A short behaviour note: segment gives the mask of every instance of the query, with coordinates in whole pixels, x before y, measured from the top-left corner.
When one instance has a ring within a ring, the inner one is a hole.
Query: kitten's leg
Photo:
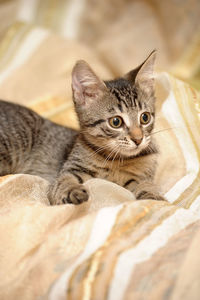
[[[130,181],[130,184],[126,188],[132,192],[133,192],[137,200],[147,199],[151,199],[156,200],[166,201],[166,200],[159,192],[156,186],[154,183],[145,181],[138,184],[135,183]]]
[[[64,204],[68,203],[77,205],[82,203],[88,200],[89,196],[88,195],[87,189],[82,185],[83,181],[81,177],[79,175],[71,173],[63,173],[63,174],[59,176],[55,183],[50,187],[48,195],[51,204]]]

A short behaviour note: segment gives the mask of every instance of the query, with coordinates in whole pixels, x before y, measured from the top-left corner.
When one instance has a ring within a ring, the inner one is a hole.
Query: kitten
[[[26,173],[40,176],[50,181],[49,197],[51,204],[73,203],[78,204],[88,200],[88,192],[83,183],[90,178],[103,178],[121,185],[134,193],[137,199],[144,199],[149,198],[159,200],[164,200],[153,185],[153,179],[155,171],[157,149],[151,135],[154,126],[155,114],[155,104],[153,71],[155,59],[155,50],[141,65],[121,78],[102,82],[85,61],[78,61],[73,69],[72,78],[73,99],[80,126],[80,132],[56,124],[41,117],[32,111],[22,106],[0,101],[0,175],[12,173]]]

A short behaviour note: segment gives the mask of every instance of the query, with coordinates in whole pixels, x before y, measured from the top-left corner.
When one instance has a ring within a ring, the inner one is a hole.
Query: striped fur
[[[60,126],[41,117],[32,111],[24,107],[2,101],[0,103],[0,175],[12,173],[27,173],[41,176],[50,181],[49,198],[52,204],[72,203],[79,204],[88,200],[89,195],[83,183],[90,178],[103,178],[116,183],[134,192],[137,199],[151,198],[159,200],[163,199],[152,184],[155,171],[157,149],[151,136],[154,125],[155,107],[154,87],[152,78],[155,53],[153,52],[141,66],[137,68],[137,73],[130,72],[122,78],[105,82],[101,81],[90,67],[83,61],[79,61],[75,66],[72,73],[72,85],[74,102],[80,125],[80,132]],[[122,125],[118,128],[113,128],[111,121],[113,117],[117,117],[117,121],[122,120]],[[143,119],[149,118],[149,122],[145,124],[141,123],[141,117],[143,113],[148,113]]]

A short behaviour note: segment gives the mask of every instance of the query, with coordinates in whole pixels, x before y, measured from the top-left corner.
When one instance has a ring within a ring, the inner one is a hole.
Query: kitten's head
[[[151,132],[154,126],[155,108],[154,83],[154,66],[156,54],[154,50],[141,65],[120,78],[110,81],[103,82],[94,72],[86,62],[81,60],[75,64],[72,74],[72,83],[73,97],[76,111],[79,119],[81,131],[85,138],[94,148],[103,152],[108,155],[110,152],[110,158],[115,157],[127,157],[135,156],[142,152],[147,151],[151,146]]]

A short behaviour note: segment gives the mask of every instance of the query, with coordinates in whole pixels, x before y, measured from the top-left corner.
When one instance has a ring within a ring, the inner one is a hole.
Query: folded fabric
[[[134,196],[128,191],[112,183],[99,179],[94,179],[85,183],[88,187],[91,195],[89,201],[79,206],[68,205],[56,206],[50,206],[46,194],[48,182],[36,176],[19,174],[2,177],[0,184],[0,212],[1,216],[0,229],[1,236],[0,253],[1,278],[0,287],[0,299],[34,299],[38,298],[59,299],[107,299],[111,300],[132,299],[164,299],[181,299],[183,294],[185,299],[196,299],[195,295],[199,295],[199,270],[198,245],[200,237],[199,230],[200,220],[199,163],[200,142],[199,121],[199,103],[198,94],[186,84],[166,74],[161,74],[157,79],[158,106],[159,116],[157,127],[161,153],[158,168],[156,183],[161,185],[169,202],[154,201],[150,199],[135,202]],[[184,289],[181,282],[185,283]]]
[[[161,188],[168,202],[154,201],[150,199],[135,201],[134,195],[116,184],[99,179],[94,179],[85,183],[90,191],[90,201],[79,206],[68,205],[50,206],[47,196],[48,182],[39,177],[21,174],[12,174],[0,178],[0,299],[10,300],[15,299],[90,299],[94,300],[165,299],[169,300],[186,299],[198,299],[200,292],[200,265],[198,247],[200,240],[200,168],[200,96],[191,86],[167,73],[158,73],[156,80],[157,106],[157,117],[155,133],[160,153],[155,181]],[[184,48],[188,35],[194,28],[195,21],[187,32],[177,28],[171,36],[171,26],[176,22],[184,23],[184,16],[169,24],[165,6],[175,10],[176,4],[171,1],[164,4],[154,0],[154,7],[160,7],[160,14],[164,16],[167,39],[161,36],[157,13],[144,1],[133,1],[131,8],[117,0],[117,8],[122,7],[123,14],[120,24],[109,25],[109,19],[105,12],[105,3],[99,1],[97,24],[93,15],[79,14],[79,30],[74,33],[76,38],[80,34],[80,42],[50,33],[47,29],[36,27],[32,24],[34,14],[38,24],[67,36],[60,28],[64,29],[63,16],[76,1],[62,1],[65,8],[62,13],[56,1],[31,1],[32,7],[28,1],[5,2],[7,15],[0,12],[0,23],[8,24],[15,14],[18,21],[9,27],[0,44],[0,98],[26,105],[51,120],[67,126],[78,128],[71,98],[71,70],[76,60],[80,58],[85,59],[103,79],[112,78],[135,67],[135,63],[154,43],[149,43],[155,38],[162,50],[162,62],[168,61],[170,55],[164,47],[167,40],[174,47],[177,36],[181,42],[171,52],[173,59]],[[187,49],[187,55],[174,66],[173,72],[186,79],[195,77],[199,69],[198,38]],[[134,32],[134,39],[131,31],[123,32],[127,25],[132,26],[133,12],[135,20],[141,21],[137,17],[140,12],[147,17],[144,26]],[[142,32],[146,32],[146,28],[151,28],[148,40]],[[107,21],[101,27],[97,26],[105,16]],[[83,39],[83,32],[87,34],[87,46]],[[91,3],[86,1],[84,8],[90,8]],[[117,9],[112,13],[117,20]],[[194,21],[198,13],[198,8],[194,15]],[[143,44],[139,38],[138,33],[142,36]],[[132,40],[131,47],[125,47]],[[185,3],[185,7],[189,10],[189,4]],[[26,22],[19,21],[25,18]]]

